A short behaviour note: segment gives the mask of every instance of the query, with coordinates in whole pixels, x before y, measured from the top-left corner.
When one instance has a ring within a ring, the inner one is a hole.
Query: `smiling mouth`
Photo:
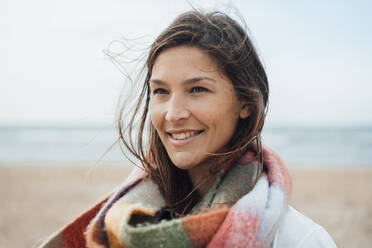
[[[201,130],[197,131],[191,131],[179,133],[166,133],[174,139],[177,140],[184,140],[189,138],[193,136],[195,136],[200,134],[205,131],[204,130]]]

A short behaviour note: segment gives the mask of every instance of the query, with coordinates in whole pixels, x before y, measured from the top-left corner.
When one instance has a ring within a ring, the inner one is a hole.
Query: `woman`
[[[288,205],[291,189],[291,179],[282,161],[275,152],[261,145],[260,134],[264,124],[269,92],[266,74],[254,48],[244,29],[235,21],[223,13],[217,12],[204,14],[197,11],[183,13],[157,38],[151,47],[146,64],[146,73],[141,94],[138,99],[137,107],[127,127],[122,125],[125,118],[122,110],[119,120],[120,137],[126,146],[137,158],[142,168],[136,168],[119,190],[75,220],[46,242],[42,247],[238,247],[335,247],[334,243],[325,230]],[[140,121],[136,145],[131,138],[139,115]],[[144,142],[144,132],[149,130],[148,144]]]

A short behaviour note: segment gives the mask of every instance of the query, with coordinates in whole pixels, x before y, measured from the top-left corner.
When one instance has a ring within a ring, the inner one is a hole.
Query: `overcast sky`
[[[116,105],[124,80],[120,73],[101,51],[107,48],[111,41],[124,37],[132,39],[143,36],[149,41],[168,25],[179,13],[190,9],[190,5],[185,1],[180,1],[68,0],[61,1],[35,0],[1,0],[0,5],[0,123],[86,123],[92,122],[113,123]],[[191,1],[197,7],[229,9],[225,6],[231,4],[241,12],[252,34],[253,39],[264,62],[268,74],[271,91],[268,124],[333,125],[372,125],[372,28],[371,1],[300,1],[237,1]]]

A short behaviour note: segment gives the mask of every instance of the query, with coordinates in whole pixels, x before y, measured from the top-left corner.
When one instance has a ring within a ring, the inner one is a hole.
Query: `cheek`
[[[238,109],[235,105],[230,102],[219,102],[217,101],[212,104],[208,104],[206,109],[205,107],[201,113],[201,109],[199,106],[199,115],[204,117],[203,119],[212,126],[217,127],[235,127],[236,122],[239,118],[239,113]],[[213,105],[213,108],[209,107]]]
[[[239,115],[238,110],[237,112],[235,108],[222,108],[224,107],[217,109],[214,112],[207,115],[205,120],[209,123],[209,127],[213,130],[214,134],[214,139],[224,143],[228,142],[233,135],[234,134],[239,117]]]
[[[161,120],[161,112],[159,112],[159,108],[156,108],[156,105],[154,105],[150,103],[149,107],[150,117],[151,122],[156,129],[157,129],[160,123],[159,123]]]

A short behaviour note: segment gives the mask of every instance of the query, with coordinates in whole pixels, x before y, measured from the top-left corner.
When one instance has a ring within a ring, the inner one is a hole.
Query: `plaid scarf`
[[[118,191],[82,215],[48,240],[40,247],[175,247],[269,247],[282,218],[286,212],[291,191],[291,178],[284,164],[278,155],[272,150],[268,148],[263,148],[263,155],[265,170],[252,189],[251,183],[254,177],[256,166],[251,166],[256,162],[253,152],[248,152],[232,163],[224,167],[216,177],[215,182],[197,205],[191,210],[190,214],[180,218],[164,218],[164,213],[165,202],[160,192],[151,180],[146,177],[142,170],[134,170]]]

